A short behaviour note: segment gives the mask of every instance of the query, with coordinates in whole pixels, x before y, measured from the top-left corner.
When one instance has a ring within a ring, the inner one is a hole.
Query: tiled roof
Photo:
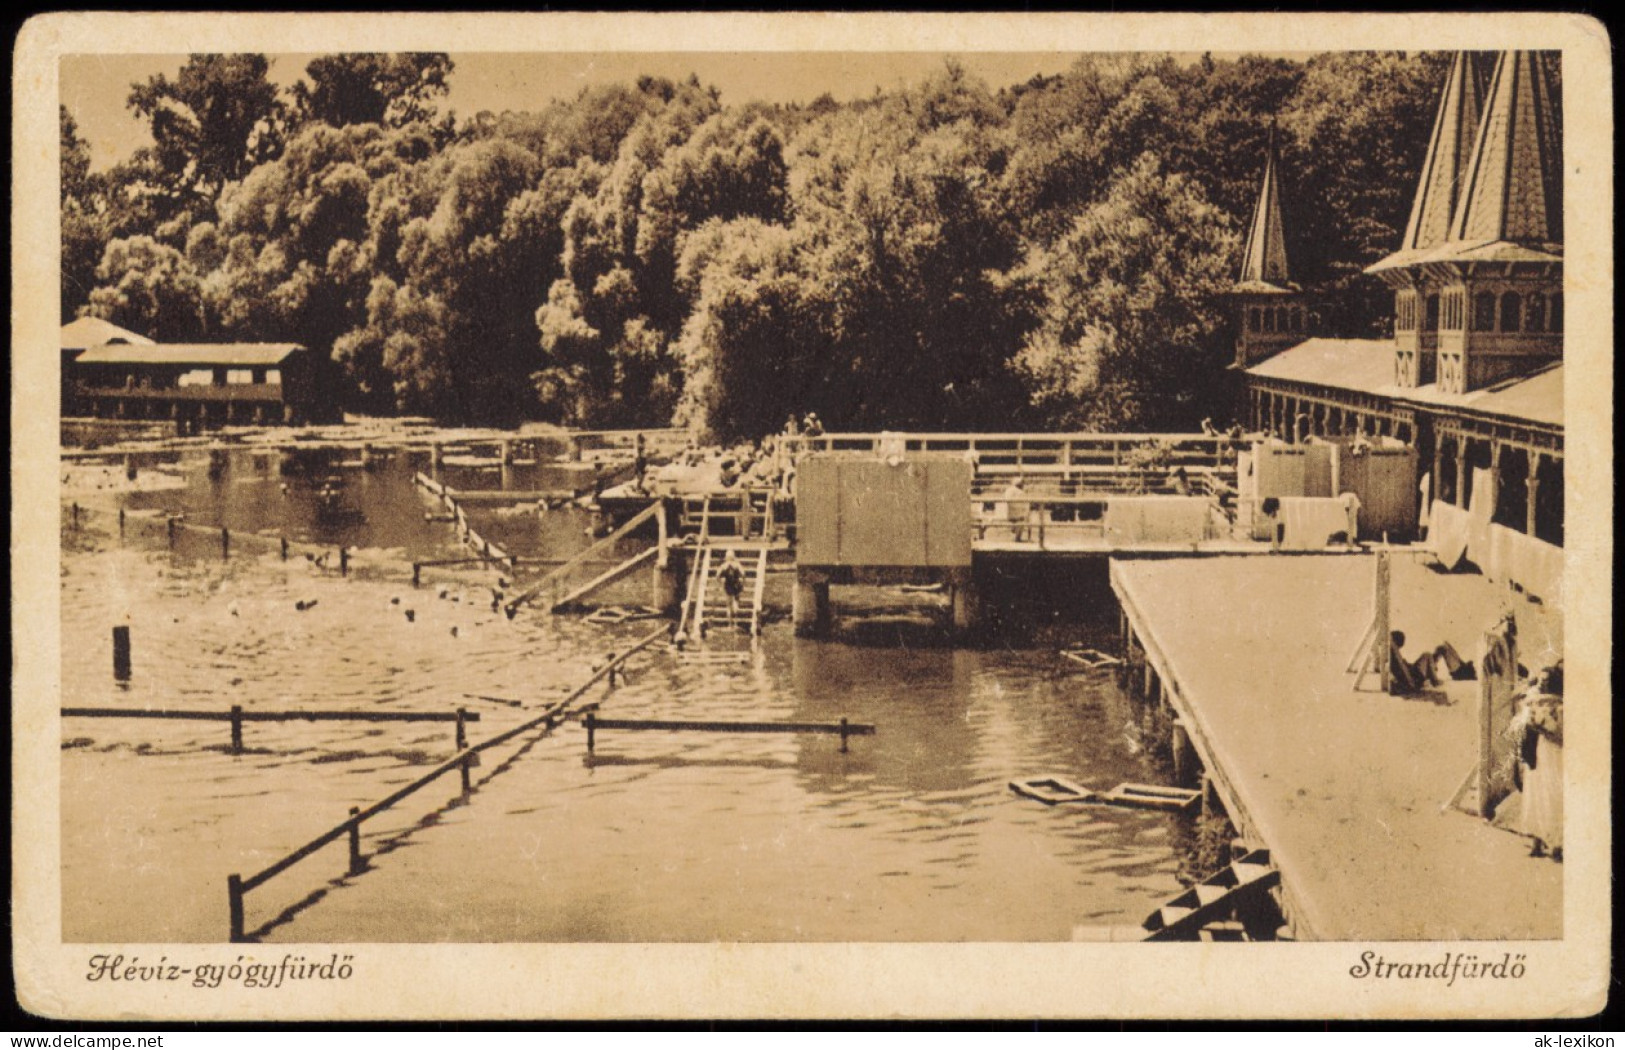
[[[1261,377],[1321,385],[1366,392],[1375,392],[1393,383],[1395,346],[1392,341],[1376,340],[1313,338],[1279,353],[1247,370],[1249,374]]]
[[[1464,394],[1441,393],[1435,383],[1411,388],[1394,384],[1395,342],[1386,340],[1324,339],[1310,339],[1247,370],[1251,376],[1375,395],[1400,402],[1486,414],[1548,426],[1563,427],[1563,364],[1558,361],[1530,374]]]
[[[1564,367],[1559,363],[1548,369],[1499,388],[1481,392],[1483,396],[1471,405],[1474,411],[1561,427],[1564,423]]]
[[[1248,233],[1239,284],[1262,283],[1278,287],[1290,284],[1290,280],[1281,210],[1275,145],[1272,133],[1265,163],[1260,194]]]
[[[1430,262],[1558,262],[1562,260],[1562,184],[1560,119],[1547,52],[1501,52],[1487,89],[1480,91],[1472,56],[1458,53],[1446,85],[1404,240],[1398,251],[1367,268],[1373,274]],[[1483,105],[1468,155],[1462,153],[1463,132],[1477,106]]]
[[[1470,161],[1483,102],[1484,88],[1478,65],[1467,52],[1456,52],[1440,104],[1401,251],[1437,246],[1445,241]]]
[[[153,345],[153,340],[96,317],[81,317],[61,327],[60,344],[61,349],[81,349],[111,343]]]
[[[78,359],[79,364],[136,364],[159,365],[238,366],[273,365],[281,362],[292,353],[305,349],[297,344],[237,343],[233,344],[151,344],[138,346],[114,344],[95,346],[85,351]]]
[[[1514,51],[1501,54],[1490,84],[1488,105],[1476,139],[1465,192],[1451,222],[1450,241],[1508,241],[1527,244],[1555,244],[1563,241],[1561,143],[1558,111],[1548,66],[1549,56],[1545,52]]]

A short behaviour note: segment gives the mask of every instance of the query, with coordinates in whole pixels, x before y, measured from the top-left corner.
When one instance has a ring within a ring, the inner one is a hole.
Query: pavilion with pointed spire
[[[1235,367],[1244,369],[1304,339],[1309,327],[1309,314],[1302,289],[1291,280],[1282,212],[1278,157],[1272,128],[1266,153],[1259,196],[1250,225],[1239,278],[1230,291],[1235,310],[1236,350]]]
[[[1308,338],[1245,366],[1247,408],[1254,428],[1288,440],[1351,438],[1355,434],[1414,447],[1418,454],[1421,521],[1442,503],[1445,517],[1471,508],[1494,525],[1560,547],[1563,533],[1563,205],[1561,104],[1555,52],[1510,51],[1492,55],[1459,52],[1450,64],[1403,239],[1394,252],[1366,269],[1394,290],[1394,337],[1387,340]],[[1280,220],[1269,217],[1272,175],[1267,165],[1265,187],[1249,240],[1243,275],[1267,277],[1271,251],[1256,246]]]

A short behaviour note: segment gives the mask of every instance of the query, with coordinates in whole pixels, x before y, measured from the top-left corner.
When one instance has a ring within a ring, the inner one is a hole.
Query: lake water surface
[[[590,757],[579,724],[486,753],[468,800],[449,775],[364,826],[368,871],[349,878],[341,840],[247,895],[247,929],[275,941],[1065,941],[1075,925],[1135,923],[1178,890],[1180,819],[1153,812],[1039,805],[1008,790],[1012,778],[1058,773],[1097,787],[1156,777],[1136,743],[1134,706],[1109,674],[1088,672],[1047,649],[883,648],[795,639],[782,621],[766,629],[749,656],[735,664],[686,663],[660,648],[634,659],[627,681],[595,692],[602,717],[872,722],[878,731],[842,751],[831,736],[602,732]],[[106,510],[63,532],[63,705],[189,709],[478,711],[474,742],[521,722],[586,679],[597,659],[649,631],[650,622],[605,627],[527,607],[512,620],[490,607],[496,573],[473,568],[425,570],[422,588],[410,587],[411,561],[464,554],[409,479],[417,461],[343,472],[342,514],[321,510],[315,484],[278,473],[275,455],[236,453],[212,480],[201,456],[174,463],[175,488],[120,496],[131,512],[123,541]],[[227,937],[226,875],[256,872],[454,753],[452,726],[438,723],[249,723],[243,755],[231,755],[223,722],[66,718],[62,727],[63,938],[70,941],[219,941]],[[479,531],[521,555],[565,557],[591,543],[586,513],[477,510]],[[446,468],[442,476],[456,487],[558,488],[575,476],[550,467]],[[229,560],[212,532],[187,529],[171,552],[157,508],[233,532]],[[127,684],[111,680],[110,627],[131,624],[135,673]],[[349,578],[305,558],[341,541],[358,548]],[[645,601],[649,580],[638,573],[608,599]],[[281,560],[273,535],[295,541],[292,559]]]

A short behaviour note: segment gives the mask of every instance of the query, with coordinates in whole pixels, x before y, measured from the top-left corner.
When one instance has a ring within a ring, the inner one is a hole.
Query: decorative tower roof
[[[1249,229],[1237,291],[1283,292],[1296,289],[1290,279],[1281,209],[1275,138],[1272,127],[1268,145],[1260,194]]]
[[[1437,247],[1449,238],[1450,226],[1470,164],[1484,100],[1484,85],[1478,66],[1466,52],[1457,52],[1453,59],[1434,125],[1410,217],[1400,248],[1401,253]]]
[[[1477,135],[1466,187],[1451,222],[1449,240],[1473,243],[1506,242],[1549,251],[1561,245],[1563,239],[1561,138],[1548,53],[1516,51],[1501,53],[1491,80],[1487,108]]]
[[[1439,108],[1407,229],[1399,250],[1367,268],[1368,273],[1385,273],[1436,262],[1461,261],[1554,261],[1560,257],[1562,236],[1561,135],[1549,54],[1541,52],[1503,52],[1498,55],[1487,89],[1482,86],[1481,67],[1472,53],[1458,53],[1453,62]]]

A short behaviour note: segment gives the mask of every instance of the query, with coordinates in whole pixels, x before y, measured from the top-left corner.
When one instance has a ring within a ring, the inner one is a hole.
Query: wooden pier
[[[1113,560],[1110,583],[1123,608],[1129,651],[1148,690],[1168,703],[1235,826],[1250,846],[1267,849],[1281,874],[1280,903],[1293,937],[1308,940],[1508,940],[1562,937],[1563,869],[1558,863],[1530,858],[1526,839],[1447,806],[1477,757],[1476,683],[1458,683],[1443,704],[1358,688],[1347,663],[1371,616],[1375,557],[1309,557]],[[1471,609],[1495,608],[1482,578],[1435,575],[1409,559],[1396,558],[1393,624],[1432,642],[1448,640],[1469,657],[1476,653]],[[1561,627],[1531,619],[1519,623],[1523,637],[1548,637]]]

